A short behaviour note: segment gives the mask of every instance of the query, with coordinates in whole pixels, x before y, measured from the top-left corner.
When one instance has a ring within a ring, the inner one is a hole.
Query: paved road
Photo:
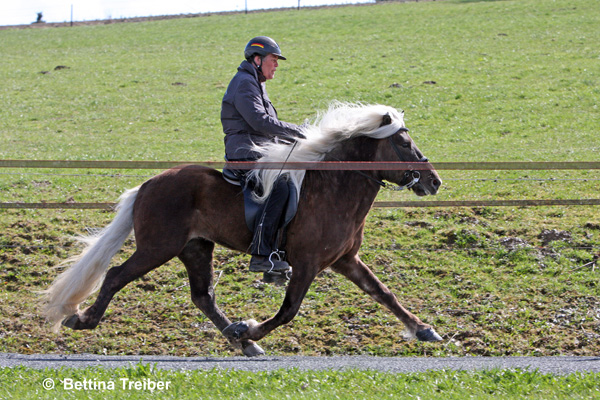
[[[180,357],[158,356],[101,356],[88,354],[80,355],[28,355],[0,353],[0,367],[11,367],[21,365],[36,369],[51,368],[81,368],[91,366],[102,366],[107,368],[126,367],[140,362],[157,365],[161,369],[189,370],[218,368],[251,371],[268,371],[280,369],[297,368],[303,370],[323,370],[366,369],[400,373],[419,372],[430,370],[478,370],[498,368],[505,369],[521,369],[538,370],[542,373],[565,374],[580,372],[600,372],[600,357],[576,357],[572,356],[550,357],[450,357],[446,358],[410,357],[381,357],[359,356],[317,357],[296,356],[288,357],[271,357],[267,356],[254,358],[238,357]]]

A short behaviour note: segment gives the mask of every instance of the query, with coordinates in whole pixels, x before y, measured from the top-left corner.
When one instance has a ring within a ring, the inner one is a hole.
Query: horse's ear
[[[389,113],[386,113],[383,117],[380,126],[381,127],[388,125],[389,125],[392,123],[392,119]]]

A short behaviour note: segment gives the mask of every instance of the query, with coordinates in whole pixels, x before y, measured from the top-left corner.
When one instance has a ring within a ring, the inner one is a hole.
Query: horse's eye
[[[410,143],[406,142],[407,143],[403,143],[402,146],[404,148],[408,148],[410,147]]]

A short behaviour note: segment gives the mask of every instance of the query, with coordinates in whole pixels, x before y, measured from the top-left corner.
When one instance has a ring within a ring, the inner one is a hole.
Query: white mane
[[[252,149],[262,155],[256,162],[301,162],[322,161],[328,152],[334,149],[340,142],[354,137],[365,136],[378,139],[390,136],[404,126],[403,115],[395,109],[384,105],[369,105],[334,102],[324,114],[318,115],[313,123],[303,125],[301,128],[305,138],[297,140],[297,144],[277,143],[269,143],[260,146],[256,145]],[[250,172],[263,188],[263,196],[256,196],[257,201],[262,202],[267,199],[277,178],[285,175],[296,185],[298,196],[306,170],[296,170],[262,169],[258,168]],[[381,126],[383,118],[387,113],[391,118],[391,124]]]

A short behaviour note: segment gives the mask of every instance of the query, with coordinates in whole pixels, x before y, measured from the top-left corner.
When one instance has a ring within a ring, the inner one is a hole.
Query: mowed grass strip
[[[301,123],[334,100],[387,104],[405,110],[406,121],[417,144],[432,161],[593,161],[598,159],[597,122],[599,17],[593,0],[523,1],[457,1],[380,4],[369,6],[217,16],[190,19],[68,28],[0,31],[3,49],[0,119],[1,159],[134,160],[222,161],[223,148],[219,112],[221,98],[249,37],[264,33],[277,38],[289,60],[282,63],[268,90],[283,120]],[[596,263],[600,248],[600,224],[597,207],[410,209],[374,210],[368,218],[361,257],[396,294],[403,305],[437,328],[446,341],[437,344],[403,341],[401,323],[339,275],[327,271],[314,282],[296,319],[260,342],[269,354],[371,354],[391,356],[454,355],[597,355],[600,350],[600,301]],[[211,323],[191,304],[185,269],[175,260],[128,286],[115,297],[98,329],[88,332],[63,331],[60,337],[49,333],[39,311],[37,292],[47,287],[57,274],[55,266],[81,250],[71,237],[106,225],[115,215],[110,212],[73,210],[0,210],[0,351],[27,353],[45,352],[123,354],[225,355],[236,354]],[[546,198],[598,198],[598,173],[591,171],[444,171],[440,200]],[[37,201],[113,202],[125,188],[137,186],[156,171],[58,170],[6,170],[0,171],[0,201]],[[248,257],[218,248],[215,258],[217,302],[232,320],[270,318],[282,303],[285,288],[265,285],[247,270]],[[112,265],[122,263],[132,252],[135,244],[129,240]],[[384,193],[381,200],[413,199],[412,193]]]
[[[481,399],[550,399],[591,399],[600,395],[597,383],[600,375],[591,373],[560,376],[524,370],[442,371],[431,371],[424,373],[390,373],[356,370],[341,371],[327,370],[322,371],[280,370],[269,372],[252,372],[215,369],[211,370],[177,371],[160,370],[148,365],[139,364],[128,368],[106,369],[99,368],[47,370],[37,370],[19,367],[15,368],[0,368],[0,378],[5,382],[11,382],[15,385],[9,390],[5,386],[0,389],[0,397],[4,399],[143,399],[150,398],[173,399],[217,399],[228,398],[251,399],[279,399],[283,397],[293,399],[408,399],[412,398],[435,399],[441,396],[445,399],[463,399],[467,397]]]

